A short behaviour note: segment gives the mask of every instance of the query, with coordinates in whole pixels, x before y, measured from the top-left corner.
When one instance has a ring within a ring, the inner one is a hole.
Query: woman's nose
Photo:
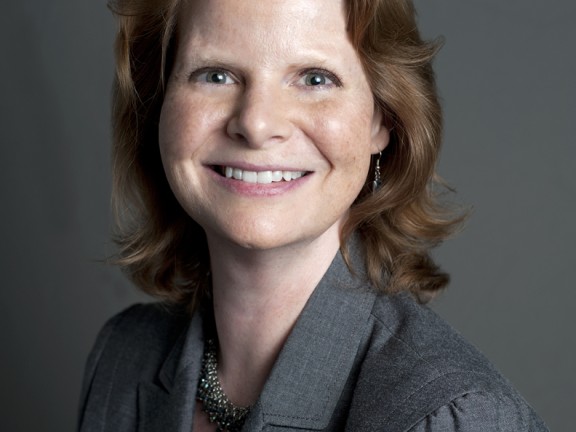
[[[241,97],[236,108],[227,125],[227,133],[232,138],[243,142],[251,147],[260,148],[276,143],[284,142],[291,136],[293,126],[288,116],[289,109],[287,101],[283,100],[282,88],[272,89],[263,86],[256,88],[247,88]]]

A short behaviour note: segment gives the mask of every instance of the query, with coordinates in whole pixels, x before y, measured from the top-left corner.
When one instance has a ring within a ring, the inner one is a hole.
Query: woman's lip
[[[239,162],[232,162],[228,163],[224,162],[217,162],[213,163],[208,163],[204,165],[208,166],[213,168],[211,169],[224,169],[228,167],[235,169],[240,169],[244,171],[253,171],[257,172],[270,171],[282,171],[305,172],[311,172],[310,170],[300,167],[289,166],[281,165],[261,165]]]
[[[282,182],[287,181],[292,181],[310,174],[310,172],[304,171],[271,170],[260,171],[250,170],[244,170],[237,168],[233,168],[230,166],[211,166],[211,170],[224,177],[249,183],[254,183],[265,184]]]
[[[299,178],[288,181],[275,182],[262,184],[263,183],[253,183],[226,177],[222,175],[214,169],[210,169],[209,171],[215,182],[228,191],[240,196],[251,197],[269,197],[278,196],[296,189],[307,183],[310,179],[311,175],[305,175]]]

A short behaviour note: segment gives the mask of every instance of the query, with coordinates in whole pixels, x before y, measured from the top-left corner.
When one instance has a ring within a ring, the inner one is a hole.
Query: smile
[[[244,170],[228,166],[221,167],[221,173],[227,178],[231,178],[248,183],[269,184],[276,182],[280,182],[284,181],[288,182],[302,177],[306,175],[307,171],[256,171]]]

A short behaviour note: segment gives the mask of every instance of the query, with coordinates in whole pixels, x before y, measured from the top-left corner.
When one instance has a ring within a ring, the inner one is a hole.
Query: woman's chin
[[[294,234],[290,235],[277,232],[269,233],[262,231],[257,232],[223,233],[215,236],[207,235],[210,247],[218,249],[221,246],[237,248],[243,249],[247,251],[266,251],[278,249],[292,245],[304,240],[297,238]]]
[[[297,230],[277,230],[271,231],[263,229],[247,230],[245,229],[240,232],[229,232],[211,233],[207,231],[208,244],[213,253],[224,248],[240,249],[246,251],[261,252],[278,250],[297,247],[308,243],[316,236],[312,235],[308,236]]]

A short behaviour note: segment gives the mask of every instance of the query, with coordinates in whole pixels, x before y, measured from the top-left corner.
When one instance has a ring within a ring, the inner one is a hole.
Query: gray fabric
[[[244,431],[282,431],[295,430],[420,432],[465,431],[546,431],[546,427],[529,406],[483,356],[429,309],[417,304],[407,295],[387,296],[375,294],[365,282],[361,272],[350,273],[339,254],[309,300],[279,356],[260,397],[246,420]],[[136,431],[189,432],[192,426],[195,393],[203,345],[201,313],[196,313],[191,321],[181,309],[158,304],[134,306],[109,321],[102,331],[90,356],[86,370],[79,425],[80,432],[113,432]]]

